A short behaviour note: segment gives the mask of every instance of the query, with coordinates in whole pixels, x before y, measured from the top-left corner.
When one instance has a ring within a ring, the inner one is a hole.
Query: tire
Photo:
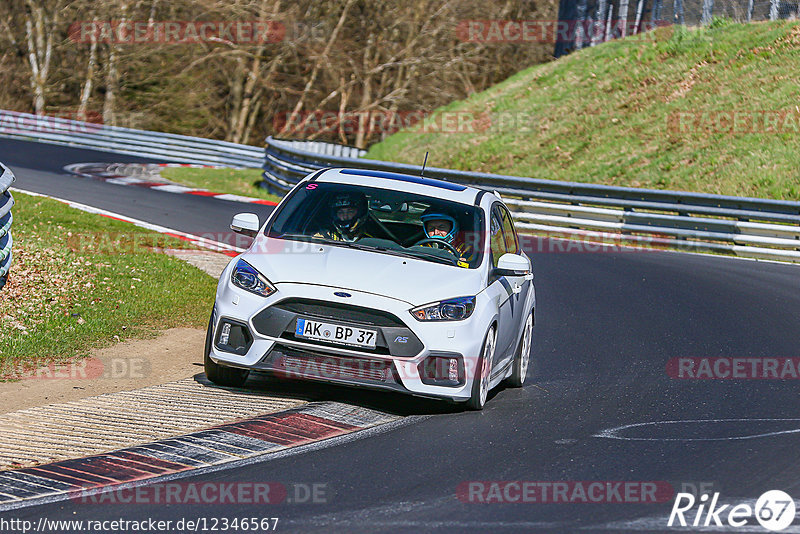
[[[521,339],[519,344],[519,348],[512,365],[512,372],[506,381],[508,386],[517,388],[523,386],[526,377],[530,361],[530,354],[532,338],[533,320],[533,311],[531,311],[528,316],[524,325]]]
[[[466,405],[471,410],[478,411],[483,410],[488,396],[491,371],[491,365],[496,345],[495,328],[491,327],[485,336],[472,386],[471,396]]]
[[[222,386],[233,387],[241,387],[247,379],[249,374],[249,370],[227,367],[216,363],[211,359],[210,355],[213,339],[213,314],[209,321],[206,339],[204,355],[204,368],[206,376],[212,383]]]

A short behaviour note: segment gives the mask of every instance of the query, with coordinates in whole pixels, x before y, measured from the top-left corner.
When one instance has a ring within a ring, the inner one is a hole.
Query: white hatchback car
[[[205,347],[205,373],[214,384],[243,386],[250,370],[264,370],[278,376],[378,388],[463,402],[473,409],[483,409],[489,390],[502,381],[519,388],[525,380],[530,354],[535,302],[531,261],[520,248],[512,217],[498,194],[458,184],[422,177],[361,169],[324,169],[305,177],[279,204],[262,227],[256,214],[236,214],[231,229],[255,238],[249,249],[231,261],[220,277]]]

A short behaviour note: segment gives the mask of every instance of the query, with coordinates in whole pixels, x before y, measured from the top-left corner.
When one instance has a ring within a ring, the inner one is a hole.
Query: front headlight
[[[438,302],[419,307],[411,310],[410,312],[418,321],[456,321],[468,318],[474,310],[476,297],[461,297]]]
[[[244,260],[239,259],[231,275],[231,283],[235,286],[263,297],[267,297],[276,292],[277,290],[269,280]]]

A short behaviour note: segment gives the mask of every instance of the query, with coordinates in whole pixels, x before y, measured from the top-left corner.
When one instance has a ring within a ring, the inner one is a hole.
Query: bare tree
[[[86,120],[89,101],[92,93],[95,72],[97,60],[97,54],[98,44],[97,39],[92,39],[90,45],[89,57],[87,62],[86,75],[81,93],[80,102],[77,115],[79,120]]]
[[[629,5],[629,0],[620,0],[619,12],[618,16],[619,22],[619,35],[624,38],[626,36],[627,28],[627,24]]]
[[[60,2],[47,6],[44,0],[25,0],[25,11],[26,15],[25,24],[26,41],[28,50],[28,60],[31,72],[30,84],[34,97],[34,110],[37,115],[43,115],[45,109],[47,85],[53,54],[53,47],[59,21]]]

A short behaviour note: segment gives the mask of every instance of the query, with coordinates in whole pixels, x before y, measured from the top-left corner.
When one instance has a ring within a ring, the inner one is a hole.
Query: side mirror
[[[258,216],[252,213],[238,213],[233,218],[230,227],[234,232],[251,237],[255,237],[260,229],[260,224]]]
[[[497,266],[494,271],[498,276],[524,276],[530,273],[530,263],[524,256],[510,253],[506,253],[501,256]]]

